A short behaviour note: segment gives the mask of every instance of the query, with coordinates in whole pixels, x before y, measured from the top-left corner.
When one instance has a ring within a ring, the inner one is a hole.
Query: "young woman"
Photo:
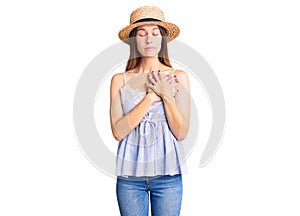
[[[179,28],[174,24],[165,22],[163,13],[158,7],[146,6],[137,9],[130,14],[130,25],[122,29],[119,33],[119,38],[130,46],[130,55],[125,72],[116,74],[112,77],[110,93],[110,115],[112,132],[115,139],[119,141],[117,157],[117,198],[121,216],[148,216],[150,198],[152,215],[165,216],[170,215],[175,216],[180,215],[182,196],[182,178],[181,174],[185,172],[183,145],[181,141],[186,137],[189,129],[190,113],[189,79],[185,71],[173,69],[168,58],[167,43],[179,35]]]

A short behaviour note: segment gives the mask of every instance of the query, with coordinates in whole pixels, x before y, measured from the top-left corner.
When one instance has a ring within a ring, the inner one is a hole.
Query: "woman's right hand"
[[[156,94],[152,89],[148,88],[147,92],[147,96],[149,97],[151,104],[156,103],[154,102],[158,102],[162,100],[161,97]]]

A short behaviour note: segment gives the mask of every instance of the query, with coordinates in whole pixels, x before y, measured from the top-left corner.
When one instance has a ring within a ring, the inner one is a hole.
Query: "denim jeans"
[[[172,176],[164,175],[166,176],[148,177],[118,177],[116,189],[119,208],[120,210],[121,216],[148,216],[149,206],[149,200],[150,198],[151,214],[153,216],[179,216],[181,207],[182,197],[182,177],[180,173],[176,175]]]

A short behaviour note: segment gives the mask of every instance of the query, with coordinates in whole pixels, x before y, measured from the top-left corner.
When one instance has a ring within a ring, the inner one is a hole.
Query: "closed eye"
[[[137,36],[143,37],[147,35],[146,31],[143,29],[139,29],[137,34],[139,35]],[[159,30],[153,29],[156,30],[152,32],[152,36],[159,36],[160,34]]]

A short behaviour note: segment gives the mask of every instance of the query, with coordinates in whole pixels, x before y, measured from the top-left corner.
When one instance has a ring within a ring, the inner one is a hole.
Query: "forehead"
[[[139,30],[150,30],[159,29],[158,26],[159,25],[148,24],[144,24],[146,25],[142,25],[137,28]]]

